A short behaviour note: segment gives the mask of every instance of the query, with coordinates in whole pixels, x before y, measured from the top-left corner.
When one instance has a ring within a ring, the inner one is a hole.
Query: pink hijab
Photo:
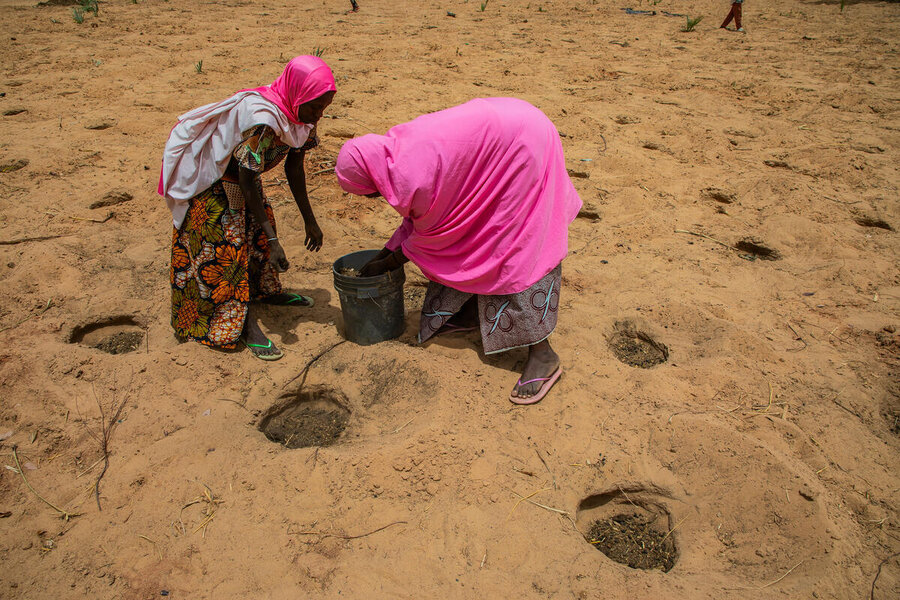
[[[343,190],[361,195],[377,192],[405,219],[386,246],[390,251],[402,246],[403,252],[428,278],[464,292],[495,295],[519,293],[536,283],[567,256],[568,227],[583,205],[566,171],[561,141],[554,125],[541,111],[523,100],[511,98],[478,99],[393,127],[384,136],[371,134],[345,142],[337,158],[336,175]]]
[[[330,91],[336,91],[335,81],[331,70],[321,58],[309,55],[302,55],[294,58],[286,65],[282,73],[272,84],[241,91],[251,91],[259,94],[280,108],[292,123],[300,124],[297,118],[298,107],[304,103],[317,98]]]
[[[234,149],[241,140],[244,131],[259,125],[266,125],[272,128],[284,143],[296,148],[302,147],[314,125],[301,123],[297,118],[297,110],[300,105],[336,89],[334,78],[330,69],[322,59],[314,56],[297,56],[289,62],[281,75],[270,85],[241,91],[222,101],[200,107],[180,116],[170,133],[164,151],[158,189],[172,212],[174,227],[179,228],[187,212],[190,199],[208,188],[224,175]]]

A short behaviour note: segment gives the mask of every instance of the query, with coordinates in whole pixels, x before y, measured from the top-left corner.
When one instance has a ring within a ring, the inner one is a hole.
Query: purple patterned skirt
[[[477,295],[477,300],[480,328],[485,354],[492,354],[515,348],[533,345],[546,339],[555,329],[560,296],[561,276],[561,263],[540,280],[522,292],[508,295]],[[430,282],[423,303],[418,342],[423,343],[432,337],[474,294],[462,292],[435,282]]]

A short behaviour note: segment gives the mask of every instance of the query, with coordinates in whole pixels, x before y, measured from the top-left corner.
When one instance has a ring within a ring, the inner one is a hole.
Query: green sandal
[[[255,357],[265,361],[276,361],[284,356],[283,352],[279,349],[277,354],[263,354],[253,349],[257,348],[264,349],[269,349],[273,347],[273,342],[269,339],[265,345],[261,344],[252,344],[241,338],[241,341]]]
[[[260,299],[260,302],[272,305],[283,306],[299,306],[309,308],[313,307],[315,304],[314,299],[310,297],[292,293],[281,293],[269,298],[264,298]]]

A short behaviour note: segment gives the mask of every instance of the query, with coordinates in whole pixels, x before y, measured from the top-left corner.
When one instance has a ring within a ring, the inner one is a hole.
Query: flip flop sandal
[[[283,352],[280,349],[277,354],[262,354],[255,350],[255,348],[266,349],[272,348],[274,344],[271,340],[267,340],[267,344],[252,344],[242,339],[242,343],[247,347],[256,358],[266,361],[276,361],[284,356]]]
[[[536,395],[526,398],[510,395],[509,400],[513,403],[519,405],[529,405],[538,403],[550,390],[562,374],[562,367],[560,366],[550,377],[544,378],[538,378],[522,382],[520,378],[516,387],[539,381],[544,382]]]
[[[288,298],[282,301],[269,301],[265,299],[260,300],[264,303],[279,306],[299,306],[309,308],[313,307],[315,304],[314,299],[310,297],[291,293],[283,293],[282,296]]]

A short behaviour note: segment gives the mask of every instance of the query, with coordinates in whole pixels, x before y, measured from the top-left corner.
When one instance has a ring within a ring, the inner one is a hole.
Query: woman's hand
[[[323,244],[323,234],[315,220],[305,222],[305,228],[306,234],[305,245],[308,251],[319,251]]]
[[[278,272],[284,272],[290,267],[284,251],[277,239],[269,242],[269,264]]]
[[[392,270],[394,262],[389,254],[388,258],[381,258],[375,257],[360,269],[359,277],[370,277],[377,276]]]

